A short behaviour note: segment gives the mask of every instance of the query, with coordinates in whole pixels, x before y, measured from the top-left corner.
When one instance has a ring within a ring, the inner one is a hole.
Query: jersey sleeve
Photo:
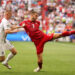
[[[4,30],[9,29],[10,29],[11,25],[8,21],[4,21],[6,22],[3,22]]]
[[[22,26],[25,26],[25,21],[23,21],[18,25]]]

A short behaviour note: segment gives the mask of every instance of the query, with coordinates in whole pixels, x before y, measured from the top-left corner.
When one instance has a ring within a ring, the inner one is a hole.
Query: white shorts
[[[5,56],[5,50],[10,50],[15,47],[7,40],[6,39],[6,43],[0,43],[0,56]]]

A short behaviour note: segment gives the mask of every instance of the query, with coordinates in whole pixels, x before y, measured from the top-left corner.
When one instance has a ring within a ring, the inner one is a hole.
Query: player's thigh
[[[5,54],[4,45],[2,43],[0,46],[0,62],[5,60]]]
[[[54,34],[53,33],[49,35],[45,35],[43,41],[44,39],[44,43],[45,43],[49,41],[53,40]]]
[[[5,56],[0,56],[0,62],[4,61],[5,60]]]
[[[42,52],[43,54],[44,47],[44,43],[41,43],[37,46],[36,47],[37,55],[41,54]]]
[[[11,51],[14,55],[18,53],[17,52],[13,45],[7,40],[6,39],[6,44],[5,45],[6,49]]]
[[[5,52],[0,50],[0,62],[4,61],[5,59]]]

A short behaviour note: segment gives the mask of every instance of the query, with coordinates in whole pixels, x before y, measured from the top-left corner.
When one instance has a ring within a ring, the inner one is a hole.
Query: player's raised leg
[[[5,59],[5,52],[3,48],[1,46],[0,55],[0,62],[2,62],[2,64]],[[10,68],[9,64],[8,66],[7,64],[8,68]]]
[[[75,34],[75,33],[74,29],[73,31],[66,31],[62,33],[58,34],[54,34],[53,38],[56,39],[62,37],[68,36],[74,34]]]

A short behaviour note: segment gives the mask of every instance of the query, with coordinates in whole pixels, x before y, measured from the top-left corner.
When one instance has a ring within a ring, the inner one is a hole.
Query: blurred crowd
[[[31,10],[33,10],[37,11],[39,15],[38,20],[39,20],[41,24],[40,25],[40,29],[42,29],[45,33],[49,33],[54,32],[59,33],[65,31],[65,30],[70,31],[72,28],[72,26],[75,20],[75,2],[72,2],[72,0],[1,0],[0,13],[0,22],[3,17],[4,10],[9,9],[11,9],[13,13],[12,17],[10,21],[12,24],[13,26],[13,24],[18,25],[21,21],[29,19],[30,15],[29,14]]]

